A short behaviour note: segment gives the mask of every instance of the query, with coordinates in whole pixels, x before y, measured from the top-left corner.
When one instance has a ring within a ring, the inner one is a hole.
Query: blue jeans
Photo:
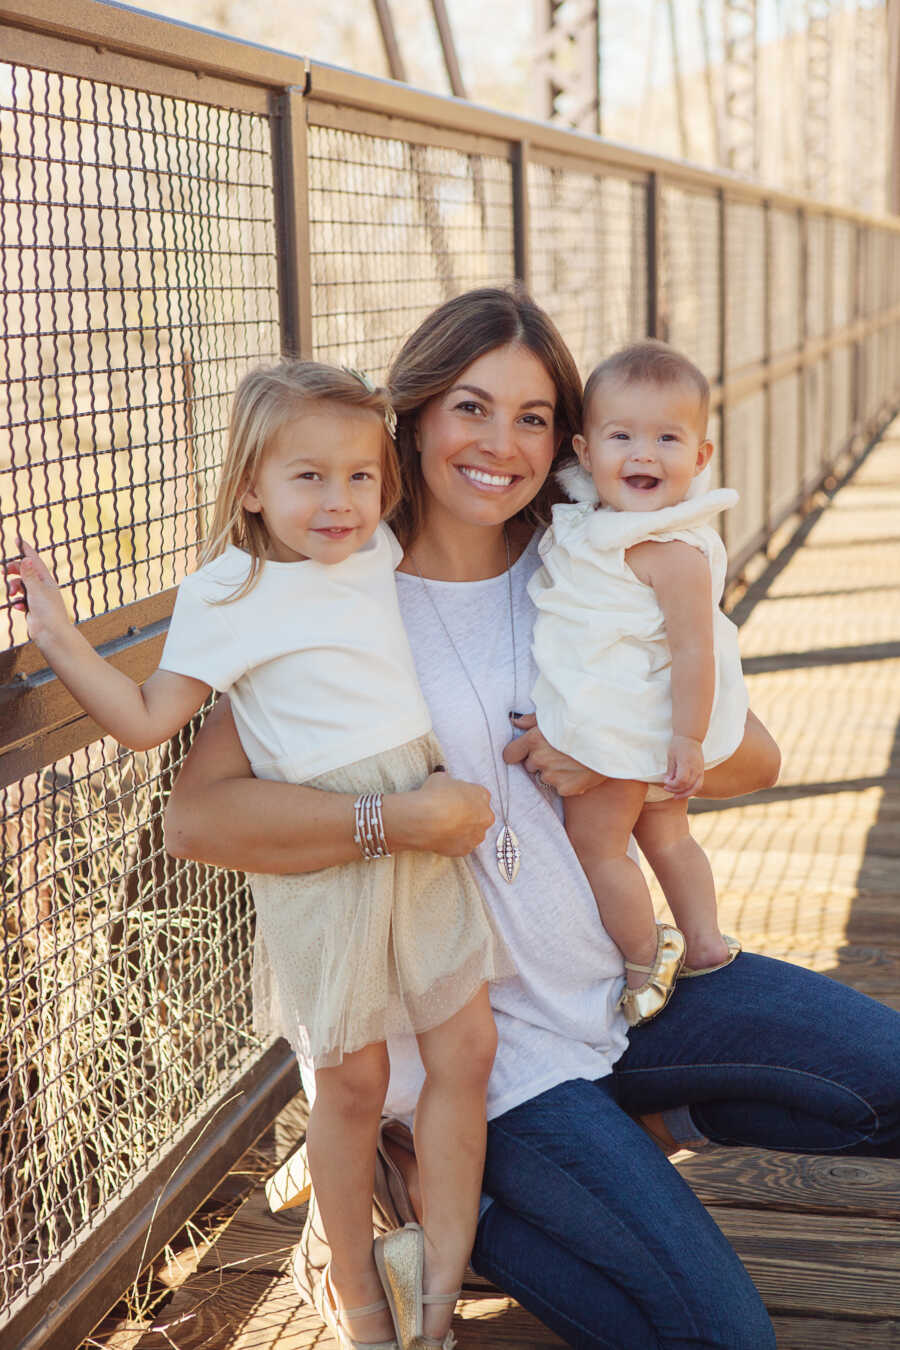
[[[827,977],[747,952],[722,971],[680,983],[672,1002],[658,1018],[630,1033],[629,1047],[610,1075],[598,1081],[568,1081],[490,1121],[484,1188],[494,1201],[480,1220],[471,1263],[575,1347],[615,1350],[679,1350],[715,1347],[731,1350],[769,1350],[776,1342],[761,1300],[735,1253],[693,1193],[652,1141],[629,1116],[687,1105],[698,1132],[716,1142],[793,1151],[900,1157],[900,1015]]]

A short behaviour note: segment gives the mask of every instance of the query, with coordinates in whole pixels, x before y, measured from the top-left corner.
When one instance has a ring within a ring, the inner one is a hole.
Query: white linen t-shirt
[[[410,647],[398,607],[394,570],[403,553],[389,528],[381,524],[365,546],[341,562],[329,566],[310,559],[289,563],[264,561],[254,588],[235,601],[226,601],[249,574],[249,556],[233,545],[181,583],[159,667],[193,677],[230,696],[240,739],[257,777],[298,783],[413,740],[431,730],[429,711],[418,684]]]
[[[509,767],[508,819],[519,840],[522,855],[519,875],[511,885],[500,878],[494,846],[503,811],[498,795],[506,802],[506,768],[500,754],[513,733],[508,712],[532,710],[528,694],[537,676],[530,650],[535,610],[525,588],[539,561],[535,538],[511,570],[517,671],[514,677],[507,574],[477,582],[442,583],[399,572],[396,577],[401,610],[419,678],[451,775],[488,787],[496,822],[469,860],[486,903],[517,967],[516,977],[491,986],[490,995],[500,1040],[488,1088],[487,1113],[490,1119],[566,1080],[606,1076],[627,1047],[626,1025],[615,1005],[622,987],[623,957],[603,928],[591,889],[565,832],[559,797],[546,794],[522,766]],[[391,1075],[385,1111],[409,1118],[413,1112],[425,1076],[412,1038],[390,1041]],[[489,727],[461,665],[460,657],[476,686],[489,720]],[[458,651],[454,651],[432,605],[433,599]]]

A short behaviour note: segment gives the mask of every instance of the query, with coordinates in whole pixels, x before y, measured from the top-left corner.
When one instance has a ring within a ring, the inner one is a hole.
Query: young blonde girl
[[[733,961],[741,946],[718,929],[714,883],[707,858],[689,832],[686,799],[702,785],[704,769],[728,758],[742,741],[748,708],[734,627],[719,608],[727,565],[724,547],[708,522],[738,499],[731,490],[703,491],[701,478],[714,448],[706,436],[709,390],[705,377],[686,357],[659,342],[645,341],[619,351],[595,369],[585,386],[582,435],[573,438],[579,464],[561,471],[558,479],[574,503],[553,507],[553,522],[540,544],[543,565],[528,588],[538,609],[533,647],[540,674],[533,693],[539,728],[550,743],[607,776],[602,785],[565,802],[566,828],[593,889],[604,925],[625,957],[626,983],[619,1003],[630,1026],[659,1014],[672,994],[678,975],[705,974]],[[656,923],[644,875],[627,850],[632,831],[661,883],[678,928]]]
[[[285,1035],[316,1067],[316,1091],[307,1138],[309,1167],[332,1252],[331,1271],[322,1286],[320,1311],[343,1347],[407,1347],[417,1334],[422,1345],[451,1346],[450,1317],[474,1235],[484,1147],[486,1086],[497,1040],[485,983],[510,968],[496,941],[465,861],[413,850],[391,854],[391,817],[381,795],[422,790],[423,806],[439,806],[451,785],[484,796],[485,824],[490,822],[487,791],[448,779],[417,679],[396,601],[393,572],[403,553],[381,517],[397,503],[400,483],[387,394],[352,373],[311,362],[288,361],[249,372],[236,392],[213,524],[199,569],[181,583],[160,667],[141,687],[103,661],[71,624],[55,581],[29,545],[9,571],[13,603],[28,611],[29,634],[75,697],[108,733],[136,750],[159,744],[185,724],[214,690],[228,693],[240,738],[256,777],[304,783],[345,795],[357,861],[303,875],[251,875],[260,938],[272,972]],[[386,1037],[415,1031],[427,1075],[414,1126],[423,1179],[423,1229],[400,1230],[385,1266],[386,1303],[372,1251],[371,1200],[377,1130],[389,1074]],[[419,1262],[427,1295],[407,1321],[388,1280],[392,1260]]]

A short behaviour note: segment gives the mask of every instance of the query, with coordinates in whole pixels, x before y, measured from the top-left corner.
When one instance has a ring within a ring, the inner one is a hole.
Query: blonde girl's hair
[[[359,410],[379,419],[383,430],[381,515],[389,515],[401,496],[401,479],[395,446],[387,425],[393,416],[388,390],[374,387],[358,373],[317,362],[286,359],[276,364],[252,369],[241,380],[234,395],[226,449],[209,534],[200,556],[201,566],[222,554],[229,543],[245,551],[251,558],[250,575],[226,601],[233,601],[247,594],[256,584],[271,541],[261,514],[244,509],[243,498],[258,474],[267,446],[282,427],[314,406],[333,406],[336,411]]]
[[[404,492],[390,523],[405,549],[418,537],[424,522],[426,494],[416,443],[418,416],[426,404],[452,387],[463,370],[484,354],[510,344],[524,347],[541,361],[557,390],[553,425],[559,441],[552,469],[573,455],[572,437],[580,428],[582,384],[574,358],[549,316],[518,283],[505,287],[484,287],[463,293],[436,308],[409,337],[394,360],[387,379],[397,417],[396,441]],[[547,524],[553,503],[563,499],[552,471],[532,502],[516,516],[534,527]]]

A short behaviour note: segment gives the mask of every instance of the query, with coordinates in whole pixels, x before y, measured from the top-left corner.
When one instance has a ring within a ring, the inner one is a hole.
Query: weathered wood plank
[[[709,1211],[743,1261],[770,1312],[845,1317],[852,1319],[890,1319],[900,1313],[900,1227],[892,1221],[835,1216],[814,1219],[808,1214],[790,1214],[773,1211],[732,1209],[717,1206]]]
[[[539,1350],[543,1347],[558,1347],[564,1345],[563,1341],[508,1297],[495,1295],[489,1297],[465,1298],[461,1301],[455,1326],[461,1350],[477,1346],[479,1350],[491,1350],[512,1346],[520,1350]]]
[[[198,1274],[157,1319],[156,1329],[143,1336],[134,1350],[206,1350],[312,1350],[337,1350],[333,1337],[324,1329],[315,1310],[301,1302],[288,1276],[275,1277],[256,1270],[242,1273],[209,1271]],[[511,1300],[502,1296],[463,1298],[458,1314],[460,1349],[475,1345],[481,1350],[505,1350],[512,1345],[520,1350],[537,1350],[564,1345],[561,1340]]]
[[[900,1220],[900,1164],[890,1160],[810,1156],[745,1149],[711,1148],[678,1161],[676,1167],[706,1207],[724,1206],[745,1209]],[[892,1241],[900,1253],[900,1224]]]
[[[775,1331],[778,1350],[897,1350],[900,1345],[900,1321],[894,1320],[867,1322],[834,1321],[817,1318],[777,1316],[772,1319]]]
[[[306,1211],[306,1205],[273,1215],[268,1208],[263,1187],[259,1186],[251,1194],[235,1218],[201,1262],[199,1268],[203,1273],[218,1270],[253,1272],[281,1276],[289,1266],[291,1251],[299,1239]]]
[[[141,1339],[136,1350],[212,1350],[262,1350],[277,1346],[279,1350],[306,1350],[314,1346],[322,1350],[336,1350],[334,1341],[324,1330],[315,1311],[302,1305],[290,1281],[259,1272],[221,1273],[207,1271],[196,1275],[159,1315],[152,1330]]]

